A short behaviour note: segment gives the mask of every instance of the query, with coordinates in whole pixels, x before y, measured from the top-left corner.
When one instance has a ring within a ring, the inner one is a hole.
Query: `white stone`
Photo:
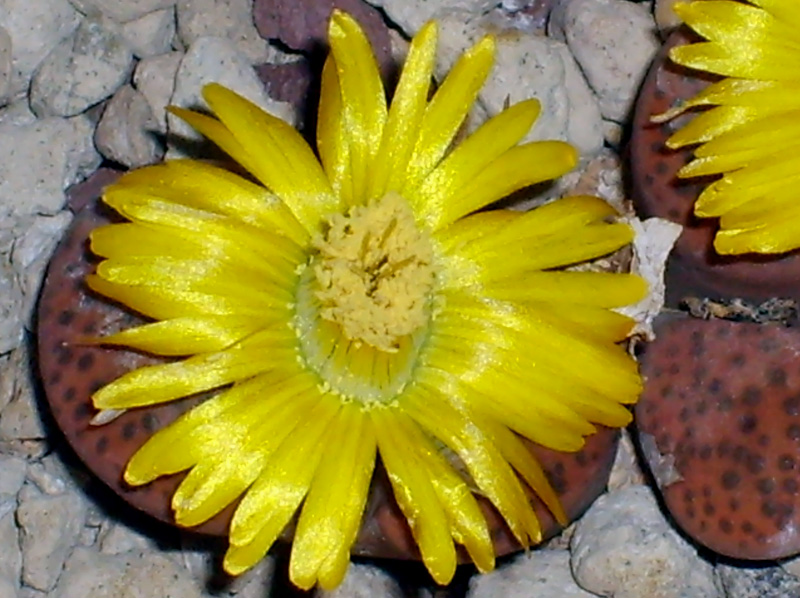
[[[140,550],[142,551],[155,548],[153,543],[145,536],[121,523],[114,522],[109,520],[105,522],[101,527],[97,538],[101,553],[105,554],[114,555],[124,553],[133,550]]]
[[[21,543],[23,558],[22,579],[28,585],[43,592],[52,590],[60,574],[65,561],[76,542],[83,527],[86,505],[82,498],[77,494],[67,493],[55,496],[37,496],[22,500],[17,513],[17,519],[21,528]]]
[[[95,132],[95,144],[101,154],[107,158],[130,168],[135,168],[158,162],[163,156],[163,149],[157,138],[158,126],[147,99],[139,92],[128,84],[119,89],[107,104]]]
[[[168,8],[151,12],[135,20],[129,21],[122,26],[121,32],[135,56],[141,58],[160,55],[169,52],[176,32],[176,25],[174,8]]]
[[[0,598],[18,598],[17,588],[15,586],[11,581],[5,578],[0,577]]]
[[[176,0],[70,0],[74,6],[84,14],[97,13],[101,13],[111,18],[120,23],[124,23],[130,21],[140,18],[149,13],[174,6]]]
[[[252,0],[177,0],[177,13],[178,35],[185,47],[191,47],[197,39],[204,37],[217,37],[230,40],[241,53],[246,56],[252,65],[268,62],[271,54],[268,42],[261,38],[253,22],[252,9]]]
[[[100,15],[94,15],[85,18],[73,34],[64,40],[48,55],[34,75],[31,83],[30,96],[31,107],[38,116],[72,116],[82,112],[113,94],[129,77],[133,67],[133,55],[120,30],[120,26],[108,18]]]
[[[11,263],[20,274],[23,293],[25,297],[24,310],[26,321],[29,321],[36,303],[45,269],[55,248],[63,233],[72,221],[72,213],[68,210],[63,210],[53,215],[23,216],[17,225],[18,233],[14,245]],[[86,154],[95,155],[93,149]],[[85,119],[79,117],[85,123]]]
[[[466,17],[482,15],[494,8],[499,4],[498,0],[367,0],[369,4],[382,9],[387,15],[392,23],[397,24],[407,35],[412,35],[418,31],[424,23],[434,18],[441,19],[453,13],[464,13]]]
[[[37,120],[31,124],[19,125],[9,122],[0,122],[0,138],[3,142],[0,146],[0,218],[9,215],[54,214],[61,209],[65,201],[64,188],[83,179],[97,168],[100,162],[100,156],[95,149],[92,138],[94,126],[86,117],[82,115],[71,119],[50,118]]]
[[[405,594],[396,580],[385,571],[377,567],[363,564],[351,563],[344,579],[340,586],[331,591],[318,590],[315,598],[404,598]]]
[[[788,598],[800,595],[800,579],[779,565],[745,566],[736,566],[720,563],[716,568],[717,575],[724,589],[726,598]]]
[[[501,596],[505,598],[527,598],[533,596],[537,598],[595,598],[595,594],[591,594],[578,586],[571,574],[569,563],[569,552],[565,550],[536,550],[519,556],[512,562],[501,565],[496,571],[485,575],[476,575],[470,582],[467,598],[493,598]]]
[[[554,9],[549,22],[549,31],[552,36],[565,40],[592,88],[598,97],[603,117],[622,123],[628,118],[641,81],[655,53],[661,44],[655,33],[655,23],[652,15],[644,3],[637,3],[626,0],[563,0]]]
[[[3,541],[0,541],[0,579],[14,580],[15,587],[18,587],[22,568],[22,556],[20,548],[18,535],[19,531],[15,523],[15,512],[16,502],[12,500],[0,501],[0,537]]]
[[[229,88],[263,108],[268,112],[294,125],[298,116],[289,103],[275,101],[268,96],[248,60],[231,41],[214,37],[205,37],[197,39],[186,53],[177,72],[171,104],[187,108],[209,110],[201,95],[202,88],[207,83],[216,82]],[[168,115],[169,137],[167,158],[175,158],[191,156],[191,152],[185,152],[181,145],[185,140],[190,143],[200,141],[202,137],[182,121],[173,115]]]
[[[479,104],[490,116],[498,113],[506,106],[531,97],[537,98],[542,104],[541,115],[524,141],[556,139],[570,142],[585,156],[597,153],[603,147],[602,120],[596,100],[579,71],[564,43],[535,35],[518,32],[510,33],[497,37],[497,48],[495,64],[479,94]],[[475,18],[465,24],[462,13],[440,20],[440,49],[437,55],[437,77],[441,81],[461,54],[469,47],[489,31],[484,21]]]
[[[4,27],[0,26],[0,106],[6,105],[11,100],[12,61],[12,41],[9,33]]]
[[[31,110],[27,98],[15,101],[0,109],[0,123],[6,123],[16,125],[24,125],[33,123],[36,119],[36,117]]]
[[[27,464],[25,460],[15,456],[0,454],[0,503],[15,496],[22,486],[26,477]]]
[[[572,559],[571,564],[576,579],[583,588],[602,596],[621,598],[720,598],[722,594],[715,582],[713,567],[699,557],[695,549],[684,540],[669,524],[661,513],[650,488],[646,486],[631,486],[600,497],[578,522],[571,544]]]
[[[147,101],[154,116],[158,133],[166,134],[167,129],[167,115],[166,108],[169,103],[174,91],[176,74],[184,54],[180,52],[171,52],[163,55],[142,59],[138,64],[134,73],[134,85],[138,91],[142,93]]]
[[[78,546],[73,552],[67,561],[58,584],[49,598],[194,598],[205,595],[199,581],[195,583],[187,573],[177,566],[172,561],[157,553],[134,551],[116,555],[98,554],[93,550]]]
[[[0,354],[10,351],[21,343],[24,327],[24,295],[16,272],[3,258],[0,262]],[[5,408],[4,399],[9,402],[13,396],[13,388],[8,392],[0,394],[0,409]],[[0,388],[9,386],[10,380],[0,381]],[[6,365],[0,365],[0,370],[4,370]],[[4,422],[0,421],[0,426]]]
[[[269,595],[270,590],[273,586],[273,578],[275,570],[275,562],[273,558],[266,556],[260,561],[254,567],[232,581],[230,585],[230,592],[237,598],[264,598]]]
[[[653,11],[656,24],[662,37],[666,37],[669,33],[681,24],[681,20],[674,11],[673,7],[677,0],[654,0],[653,5]]]
[[[67,0],[0,0],[0,24],[10,35],[12,42],[12,60],[13,70],[10,93],[11,97],[27,92],[32,74],[42,61],[58,43],[76,29],[80,21],[80,15]]]
[[[33,386],[32,373],[27,364],[30,363],[28,346],[24,344],[15,350],[15,358],[8,363],[3,365],[0,375],[12,377],[14,382],[11,386],[12,398],[0,415],[0,440],[40,439],[46,436],[37,404],[35,391]]]

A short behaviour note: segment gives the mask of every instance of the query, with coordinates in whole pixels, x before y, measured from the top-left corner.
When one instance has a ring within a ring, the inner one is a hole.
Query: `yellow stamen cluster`
[[[397,352],[401,338],[411,334],[425,325],[429,317],[429,297],[434,284],[433,250],[428,236],[417,227],[409,204],[398,194],[393,191],[371,205],[352,207],[347,214],[335,213],[328,218],[329,227],[326,234],[317,238],[314,244],[319,252],[314,261],[314,271],[318,287],[315,294],[321,305],[320,316],[339,325],[345,338],[356,342],[357,347],[363,342],[382,351]]]

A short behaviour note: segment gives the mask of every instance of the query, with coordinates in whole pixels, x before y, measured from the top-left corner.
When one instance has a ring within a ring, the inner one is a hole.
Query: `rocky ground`
[[[131,510],[87,473],[52,426],[36,379],[35,340],[31,333],[38,288],[51,251],[73,216],[65,207],[65,190],[105,164],[135,167],[196,151],[190,132],[166,116],[164,105],[196,106],[202,83],[217,80],[301,127],[309,120],[305,99],[324,29],[324,16],[333,4],[355,13],[366,23],[388,73],[418,26],[434,15],[442,21],[439,73],[444,73],[460,51],[485,30],[500,31],[498,63],[480,97],[477,118],[497,112],[506,102],[534,96],[542,101],[544,111],[531,136],[572,141],[584,157],[579,171],[565,178],[555,190],[597,193],[617,202],[624,197],[620,152],[637,87],[660,42],[658,29],[671,25],[665,1],[595,0],[286,0],[158,0],[0,0],[0,598],[176,598],[210,596],[253,598],[300,596],[287,583],[285,556],[281,550],[239,580],[226,579],[218,573],[220,546],[157,524]],[[668,523],[641,472],[627,436],[622,443],[608,492],[573,526],[542,549],[503,560],[495,573],[480,577],[464,566],[450,589],[435,588],[417,563],[357,563],[340,589],[319,596],[356,597],[491,597],[588,598],[595,596],[666,598],[778,597],[800,594],[800,564],[791,562],[747,568],[701,554]]]

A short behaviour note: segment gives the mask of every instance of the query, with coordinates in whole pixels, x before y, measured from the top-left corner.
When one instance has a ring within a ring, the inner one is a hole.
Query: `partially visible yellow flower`
[[[748,3],[732,0],[698,0],[674,5],[674,9],[684,22],[708,41],[673,48],[669,57],[678,64],[728,77],[710,86],[679,108],[658,118],[663,121],[693,107],[715,106],[696,117],[668,139],[667,145],[672,148],[696,144],[695,159],[679,172],[681,178],[723,174],[703,190],[695,205],[695,215],[702,217],[720,217],[720,227],[713,245],[722,254],[758,253],[781,253],[800,247],[800,64],[800,3],[796,0],[752,0]]]
[[[555,492],[519,436],[558,450],[577,451],[597,424],[625,426],[641,386],[635,363],[618,343],[630,332],[632,320],[609,309],[637,301],[645,291],[643,280],[628,274],[553,271],[612,252],[631,240],[632,232],[603,200],[591,197],[565,198],[530,212],[476,211],[518,189],[560,175],[576,164],[574,148],[558,141],[518,144],[538,116],[539,102],[526,100],[495,116],[457,147],[450,147],[493,63],[494,41],[488,36],[464,54],[429,100],[437,28],[429,22],[414,39],[390,108],[367,40],[353,18],[334,11],[329,32],[332,54],[323,71],[317,142],[320,161],[295,130],[219,84],[205,87],[204,96],[217,118],[176,108],[172,111],[210,138],[264,185],[197,161],[176,161],[128,173],[106,191],[104,201],[131,222],[104,227],[92,233],[91,248],[105,259],[88,281],[92,288],[156,321],[107,337],[103,341],[182,359],[132,371],[95,393],[94,404],[101,410],[153,405],[217,388],[220,392],[150,438],[128,463],[124,479],[133,486],[189,469],[171,502],[179,525],[199,525],[241,497],[231,524],[224,569],[237,575],[261,559],[299,508],[289,576],[301,588],[337,586],[345,574],[379,454],[428,570],[438,583],[448,583],[456,567],[455,543],[462,544],[482,572],[494,568],[490,531],[470,487],[475,487],[495,505],[522,546],[541,540],[540,526],[522,488],[528,483],[561,522],[565,517]]]

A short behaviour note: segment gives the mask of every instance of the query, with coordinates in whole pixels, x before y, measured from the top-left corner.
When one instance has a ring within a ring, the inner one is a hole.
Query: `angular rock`
[[[95,144],[102,155],[108,159],[131,168],[135,168],[158,162],[163,156],[164,150],[157,136],[158,125],[147,100],[142,94],[128,84],[118,90],[106,106],[95,133]]]
[[[156,56],[142,59],[138,64],[135,70],[133,79],[135,87],[146,99],[154,117],[157,131],[162,134],[167,132],[166,109],[174,92],[176,74],[184,55],[180,52],[172,52]]]
[[[16,272],[4,258],[0,263],[0,296],[2,300],[0,304],[0,354],[13,350],[21,343],[24,329],[24,295]],[[13,395],[9,392],[0,394],[0,410],[5,406],[3,394],[5,394],[5,400],[10,401]],[[5,369],[5,365],[0,365],[0,369]],[[5,385],[0,380],[0,388]]]
[[[296,121],[296,114],[290,104],[274,101],[266,93],[247,57],[243,55],[232,41],[214,37],[204,37],[196,40],[185,55],[177,72],[171,104],[187,108],[201,108],[208,109],[201,95],[202,87],[207,83],[216,82],[231,89],[260,106],[272,114],[294,125]],[[170,158],[192,155],[192,144],[202,140],[201,136],[175,116],[169,114],[167,118],[169,127],[168,154]],[[203,152],[207,157],[209,152]]]
[[[230,40],[240,52],[248,58],[251,64],[257,64],[269,61],[271,52],[268,42],[260,36],[253,22],[253,0],[177,0],[177,21],[179,38],[186,48],[202,37],[217,37]]]
[[[12,43],[10,35],[4,27],[0,26],[0,106],[5,106],[11,100],[12,57]]]
[[[551,15],[548,29],[551,35],[562,39],[566,42],[593,90],[597,95],[603,117],[619,122],[624,122],[630,114],[634,99],[646,71],[660,44],[658,38],[653,35],[655,24],[651,13],[645,5],[624,0],[566,0],[559,3]]]
[[[771,566],[743,567],[720,564],[715,568],[727,598],[786,598],[800,595],[800,579],[776,565]]]
[[[171,50],[176,31],[175,9],[171,7],[160,10],[156,10],[124,24],[121,29],[122,34],[135,56],[139,59],[164,54]]]
[[[133,55],[121,32],[119,25],[106,17],[95,15],[85,17],[73,34],[61,41],[42,63],[31,81],[30,98],[32,110],[39,116],[73,116],[82,112],[113,94],[129,78],[133,65]]]
[[[558,139],[568,141],[577,147],[583,156],[597,153],[603,146],[602,120],[596,100],[579,71],[565,44],[556,40],[520,33],[498,36],[495,64],[479,94],[479,104],[489,116],[499,113],[506,105],[533,97],[538,99],[542,106],[541,114],[525,140]],[[451,15],[440,20],[440,38],[436,73],[440,82],[461,54],[486,34],[493,30],[490,20],[477,18],[464,23],[463,15]]]
[[[289,48],[307,53],[316,52],[328,48],[327,37],[328,25],[331,12],[335,8],[346,11],[357,20],[366,33],[378,61],[386,73],[392,66],[391,45],[388,29],[380,13],[361,0],[253,0],[253,19],[261,36],[267,39],[278,39]]]
[[[570,556],[568,550],[537,550],[519,556],[509,563],[505,563],[492,573],[472,577],[466,598],[494,598],[500,596],[507,598],[526,598],[533,596],[540,598],[595,598],[595,594],[590,593],[578,586],[570,571]]]
[[[18,598],[17,588],[16,588],[14,583],[4,577],[0,577],[0,598]]]
[[[97,168],[101,159],[92,142],[93,126],[85,116],[80,116],[68,119],[52,118],[41,119],[29,124],[19,125],[6,121],[0,123],[0,138],[4,140],[0,147],[0,216],[10,215],[54,214],[60,210],[65,201],[64,188],[80,180]]]
[[[25,460],[15,456],[0,454],[0,506],[5,501],[13,498],[21,488],[25,479],[27,468],[27,464]]]
[[[91,14],[101,13],[113,19],[119,23],[125,23],[142,17],[157,10],[170,8],[175,5],[175,0],[69,0],[73,5],[84,14]]]
[[[464,13],[471,16],[476,16],[485,14],[498,5],[497,0],[366,0],[372,5],[385,11],[391,21],[403,29],[406,34],[412,35],[418,31],[425,22],[434,18],[439,19],[447,16],[451,13]]]
[[[80,13],[66,0],[0,0],[0,25],[9,33],[12,43],[12,63],[13,69],[9,93],[11,97],[27,92],[32,75],[38,66],[58,43],[77,28],[81,18]]]
[[[50,598],[193,598],[204,595],[202,587],[190,578],[187,573],[165,557],[157,553],[133,551],[117,555],[98,554],[94,551],[83,547],[78,547],[72,552],[64,567],[64,571]]]
[[[22,579],[28,585],[43,592],[52,590],[58,579],[65,561],[76,542],[83,527],[86,507],[84,500],[77,494],[68,493],[55,496],[34,496],[22,501],[17,511],[17,517],[21,530],[21,543],[23,558]],[[90,592],[83,596],[93,596]]]
[[[10,389],[13,397],[0,414],[0,440],[6,441],[13,440],[24,440],[45,438],[46,434],[36,400],[36,394],[34,388],[27,344],[15,349],[16,356],[0,369],[0,375],[14,379]]]
[[[16,500],[0,500],[0,538],[3,538],[0,542],[0,579],[6,579],[13,582],[13,587],[18,588],[22,569],[22,555],[19,542],[19,531],[15,522],[15,516]]]
[[[6,123],[14,125],[24,125],[33,123],[37,118],[30,109],[29,103],[26,96],[26,98],[15,101],[0,109],[0,123]]]
[[[128,527],[123,524],[109,521],[104,524],[99,531],[98,538],[100,553],[112,555],[120,554],[135,550],[143,551],[154,548],[153,544],[149,538]]]
[[[399,584],[393,577],[383,570],[374,566],[351,563],[345,578],[340,586],[331,591],[319,590],[315,598],[402,598],[406,596]]]
[[[660,512],[651,490],[646,486],[631,486],[600,497],[577,524],[571,543],[571,566],[576,579],[581,587],[596,594],[618,598],[684,598],[689,597],[720,598],[724,595],[715,584],[713,567],[699,557],[695,549],[673,530]]]

